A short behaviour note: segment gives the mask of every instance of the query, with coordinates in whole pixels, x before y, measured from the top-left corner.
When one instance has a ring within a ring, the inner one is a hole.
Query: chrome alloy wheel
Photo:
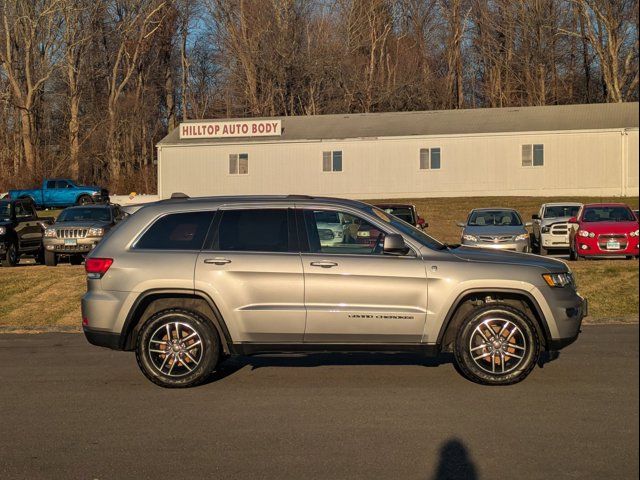
[[[147,347],[150,359],[153,365],[161,374],[173,377],[180,377],[189,374],[199,365],[203,355],[203,344],[200,335],[188,324],[181,322],[169,322],[159,327],[151,336]]]
[[[525,337],[520,328],[511,321],[503,318],[490,318],[479,324],[474,330],[470,338],[469,349],[472,358],[476,365],[484,371],[493,374],[505,374],[514,370],[520,365],[527,353],[527,345]]]

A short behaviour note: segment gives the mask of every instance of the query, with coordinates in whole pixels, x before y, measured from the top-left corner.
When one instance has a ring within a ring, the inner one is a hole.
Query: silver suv
[[[569,268],[559,260],[509,252],[446,245],[380,209],[358,201],[300,196],[275,197],[228,197],[166,200],[145,206],[112,229],[86,260],[88,290],[82,299],[83,331],[91,344],[135,352],[141,370],[152,382],[165,387],[186,387],[200,383],[229,355],[310,351],[414,351],[429,355],[452,351],[459,370],[470,380],[484,384],[503,385],[519,382],[531,372],[543,351],[555,351],[575,341],[587,309],[586,301],[578,294]],[[338,213],[345,233],[341,242],[323,242],[320,232],[328,213]]]

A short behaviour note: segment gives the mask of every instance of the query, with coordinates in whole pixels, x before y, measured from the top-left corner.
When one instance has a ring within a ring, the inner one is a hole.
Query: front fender
[[[488,280],[483,279],[479,280],[470,280],[461,282],[449,291],[444,298],[436,302],[430,293],[427,314],[427,319],[421,342],[433,344],[440,342],[453,315],[463,299],[469,294],[486,292],[499,293],[506,293],[523,295],[531,300],[538,309],[538,314],[547,319],[547,311],[540,306],[540,300],[544,301],[544,296],[534,293],[538,290],[536,286],[528,282],[499,279]]]

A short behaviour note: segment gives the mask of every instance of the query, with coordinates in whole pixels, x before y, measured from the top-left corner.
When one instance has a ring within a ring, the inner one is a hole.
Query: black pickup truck
[[[53,223],[53,218],[38,218],[33,202],[29,199],[6,200],[0,200],[0,264],[4,267],[11,267],[16,265],[22,255],[33,255],[38,263],[44,263],[43,239],[44,230]]]

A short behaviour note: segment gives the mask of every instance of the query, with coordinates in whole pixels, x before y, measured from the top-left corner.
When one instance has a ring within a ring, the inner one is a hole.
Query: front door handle
[[[319,261],[315,262],[311,262],[310,265],[313,266],[325,268],[331,268],[337,266],[338,264],[334,262],[328,261]]]
[[[208,258],[204,260],[204,263],[207,264],[223,265],[231,263],[231,260],[224,258]]]

